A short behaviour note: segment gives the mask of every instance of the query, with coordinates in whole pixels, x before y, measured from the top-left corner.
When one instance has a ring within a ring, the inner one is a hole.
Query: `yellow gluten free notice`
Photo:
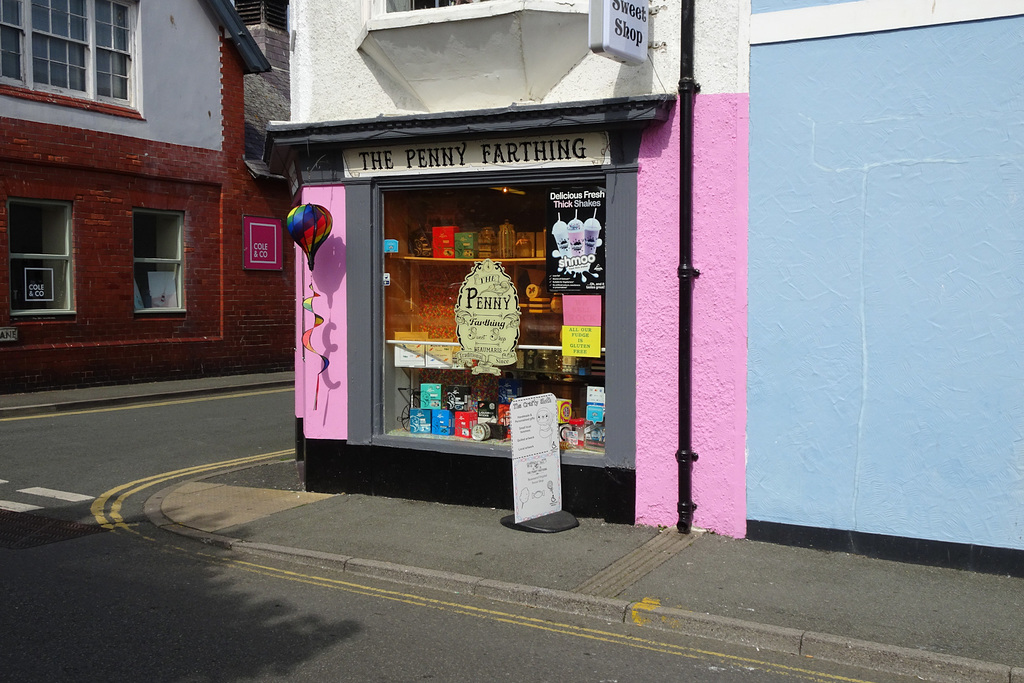
[[[592,326],[563,326],[561,331],[562,355],[599,358],[601,346],[601,328]]]

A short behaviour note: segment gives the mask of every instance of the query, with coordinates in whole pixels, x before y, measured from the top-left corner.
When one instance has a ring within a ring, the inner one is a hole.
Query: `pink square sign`
[[[282,221],[278,219],[246,216],[243,219],[244,244],[243,265],[244,269],[275,270],[281,270],[283,266],[282,237]]]

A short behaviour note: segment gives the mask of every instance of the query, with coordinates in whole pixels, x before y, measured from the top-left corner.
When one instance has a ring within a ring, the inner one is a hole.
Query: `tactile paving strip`
[[[106,531],[103,527],[56,519],[32,514],[0,510],[0,547],[10,549],[23,549],[68,540]]]
[[[659,567],[681,551],[693,543],[703,531],[695,530],[690,534],[681,534],[672,529],[666,529],[635,550],[615,562],[577,587],[575,592],[603,597],[615,598],[629,587]]]

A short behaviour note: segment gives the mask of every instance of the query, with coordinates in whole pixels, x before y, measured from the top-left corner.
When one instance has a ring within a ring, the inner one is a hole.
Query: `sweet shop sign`
[[[594,52],[628,64],[642,64],[647,60],[649,28],[649,15],[648,0],[591,0],[589,19],[590,46]]]
[[[348,149],[343,152],[346,177],[367,177],[394,174],[446,173],[465,171],[556,168],[578,166],[599,166],[609,162],[609,146],[607,134],[590,132],[580,134],[475,140],[458,140],[424,144],[383,146]]]

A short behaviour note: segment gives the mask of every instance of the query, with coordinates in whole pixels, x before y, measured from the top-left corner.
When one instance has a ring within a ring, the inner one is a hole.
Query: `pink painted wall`
[[[306,438],[331,439],[346,439],[348,399],[347,386],[347,307],[345,261],[346,226],[345,221],[345,192],[343,186],[304,187],[301,202],[318,204],[328,209],[333,219],[332,232],[321,245],[315,256],[315,267],[312,273],[307,269],[305,256],[297,249],[297,281],[296,316],[301,323],[296,331],[296,416],[302,418]],[[302,300],[310,296],[310,283],[319,296],[313,299],[313,310],[325,320],[311,335],[311,346],[331,362],[326,370],[317,377],[322,365],[320,357],[304,349],[301,340],[302,330],[308,330],[314,325],[314,315],[302,308]]]
[[[695,525],[737,538],[745,535],[745,434],[746,328],[748,95],[698,95],[695,108],[694,263],[701,273],[695,284],[694,305],[693,447],[700,457],[694,468]],[[678,117],[646,132],[641,150],[638,193],[637,292],[637,497],[637,523],[672,526],[677,522],[676,428],[678,333]],[[325,320],[312,336],[312,346],[333,361],[320,377],[319,398],[315,397],[320,358],[302,349],[299,329],[296,340],[296,415],[303,418],[307,438],[347,439],[347,373],[344,187],[305,187],[301,201],[326,206],[334,218],[332,233],[317,253],[315,273],[309,273],[304,258],[298,258],[296,316],[308,330],[314,316],[301,308],[301,299],[309,295],[310,277],[317,294],[313,307]]]
[[[698,506],[693,525],[738,538],[746,534],[745,463],[747,302],[748,94],[698,95],[695,103],[694,160],[694,265],[702,272],[694,287],[693,366],[693,449],[700,456],[693,468],[694,498]],[[677,473],[678,335],[678,141],[678,106],[673,120],[647,130],[640,152],[637,261],[637,493],[637,523],[670,526],[677,524]]]

